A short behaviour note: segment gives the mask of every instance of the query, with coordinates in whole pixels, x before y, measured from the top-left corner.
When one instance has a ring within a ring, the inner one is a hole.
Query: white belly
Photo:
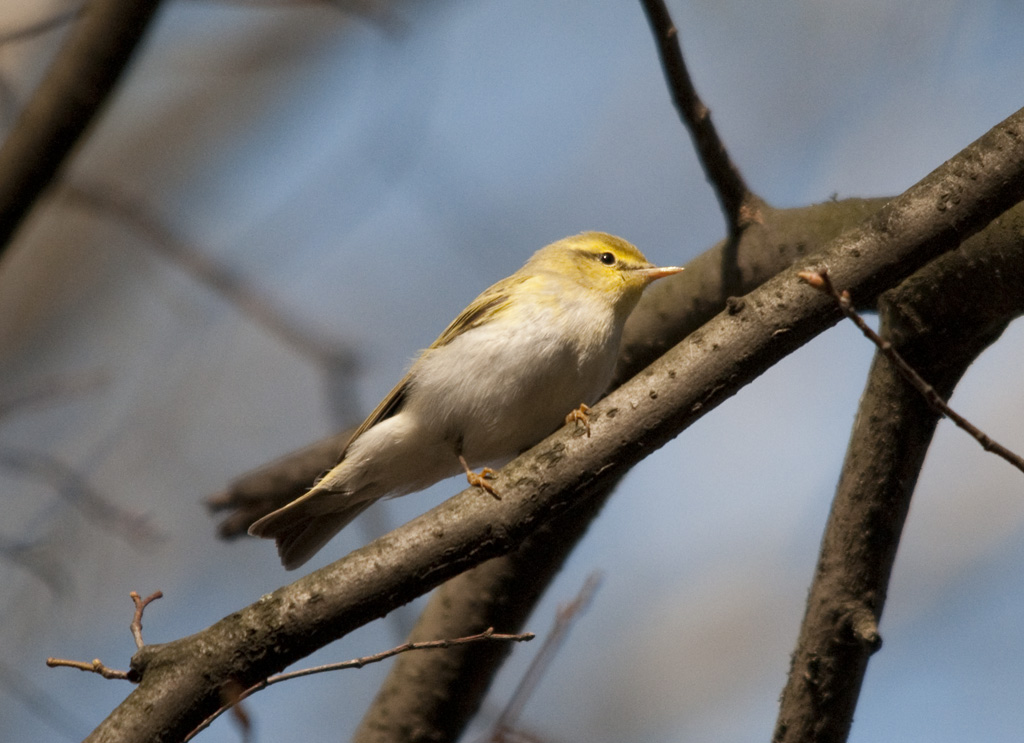
[[[571,335],[552,331],[551,305],[541,304],[528,308],[530,322],[491,322],[465,331],[443,346],[427,351],[413,364],[401,411],[371,427],[350,444],[343,462],[326,477],[321,487],[370,500],[417,491],[461,471],[458,455],[464,456],[471,467],[499,466],[561,427],[569,411],[597,400],[610,381],[618,351],[621,326],[604,306],[558,304],[559,318],[573,322]]]
[[[406,408],[426,426],[460,450],[473,467],[506,461],[544,438],[562,425],[568,413],[582,404],[593,404],[609,383],[618,350],[618,329],[610,322],[599,322],[591,307],[583,307],[580,322],[590,329],[590,334],[574,334],[570,340],[552,330],[546,308],[537,309],[531,322],[518,324],[513,332],[505,323],[492,323],[471,329],[442,348],[427,352],[413,367],[413,380]]]

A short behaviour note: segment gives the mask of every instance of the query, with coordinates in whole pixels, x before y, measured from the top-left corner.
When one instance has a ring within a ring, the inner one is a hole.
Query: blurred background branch
[[[0,149],[0,256],[6,248],[22,221],[47,187],[60,171],[72,150],[100,112],[131,59],[160,4],[159,0],[89,0],[77,13],[70,35],[31,99],[22,110],[14,127],[6,136]],[[41,28],[37,25],[30,31],[37,34]]]

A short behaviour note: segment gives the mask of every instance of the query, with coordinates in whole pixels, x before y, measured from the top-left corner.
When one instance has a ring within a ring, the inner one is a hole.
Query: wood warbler
[[[304,495],[252,524],[249,534],[275,539],[284,568],[291,570],[302,565],[332,537],[378,498],[408,494],[465,470],[470,483],[495,493],[485,478],[492,474],[487,468],[478,476],[469,466],[499,465],[528,449],[595,402],[609,385],[618,354],[623,327],[649,282],[679,272],[681,267],[653,267],[636,247],[616,236],[590,231],[550,244],[535,253],[521,269],[485,290],[421,353],[405,376],[356,430],[335,466]]]

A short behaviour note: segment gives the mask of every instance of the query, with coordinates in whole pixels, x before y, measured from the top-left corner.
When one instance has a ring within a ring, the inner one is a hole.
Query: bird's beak
[[[656,267],[637,269],[636,273],[648,282],[651,282],[657,279],[679,273],[685,269],[682,267],[676,267]]]

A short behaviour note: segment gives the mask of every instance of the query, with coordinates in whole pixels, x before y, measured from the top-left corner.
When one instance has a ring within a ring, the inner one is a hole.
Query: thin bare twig
[[[99,659],[95,659],[91,662],[84,662],[48,657],[45,664],[49,667],[69,667],[78,669],[84,671],[96,673],[108,679],[125,680],[130,680],[130,672],[122,671],[105,666]]]
[[[849,292],[845,290],[838,291],[832,281],[827,268],[822,268],[816,271],[803,271],[798,273],[799,277],[811,286],[832,296],[842,313],[855,324],[868,339],[872,341],[883,355],[893,363],[904,379],[914,387],[937,413],[952,420],[955,424],[974,438],[986,450],[999,456],[1020,470],[1024,473],[1024,458],[996,442],[961,415],[952,409],[936,390],[918,374],[916,370],[893,348],[891,343],[880,336],[868,325],[853,307]]]
[[[747,225],[760,221],[760,200],[750,191],[738,169],[732,161],[712,122],[710,111],[697,94],[687,69],[679,41],[677,29],[663,0],[640,0],[643,6],[657,43],[664,73],[675,105],[695,144],[702,167],[714,190],[722,207],[730,236],[735,238]]]
[[[481,633],[458,638],[406,643],[372,655],[346,661],[322,665],[275,675],[232,695],[230,701],[213,713],[183,739],[183,743],[187,743],[225,712],[253,694],[277,683],[315,674],[361,667],[385,660],[399,654],[414,650],[435,649],[443,649],[466,644],[490,641],[512,641],[517,642],[530,641],[536,636],[532,633],[506,634],[497,633],[492,626]]]
[[[522,642],[534,639],[534,633],[503,634],[497,633],[492,626],[479,634],[458,638],[406,643],[376,654],[352,660],[313,667],[269,677],[265,683],[267,685],[314,674],[350,668],[360,668],[369,664],[376,663],[410,650],[441,649],[467,644],[485,641],[509,641]]]
[[[598,571],[589,575],[577,596],[569,603],[560,607],[557,612],[553,627],[522,678],[507,705],[495,723],[490,735],[483,740],[497,742],[512,740],[515,736],[515,728],[524,707],[566,639],[569,630],[579,616],[589,605],[602,580],[602,576]]]
[[[142,618],[145,608],[152,602],[163,597],[162,591],[158,590],[143,600],[137,592],[133,591],[129,594],[135,605],[135,612],[130,627],[131,632],[135,641],[137,648],[141,649],[145,644],[142,637]]]
[[[70,667],[89,672],[97,673],[107,679],[128,680],[136,684],[140,680],[138,674],[131,670],[125,671],[109,668],[98,659],[88,662],[77,661],[50,657],[46,661],[47,667]],[[142,628],[141,620],[145,609],[151,602],[163,597],[162,591],[158,590],[143,600],[136,591],[129,592],[135,606],[135,610],[130,625],[130,629],[136,644],[137,648],[141,649],[144,645],[141,632]]]

